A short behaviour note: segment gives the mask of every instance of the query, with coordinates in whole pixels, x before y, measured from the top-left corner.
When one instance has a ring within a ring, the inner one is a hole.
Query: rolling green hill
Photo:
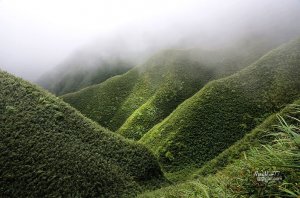
[[[137,69],[133,69],[121,76],[115,76],[102,83],[98,85],[91,86],[87,88],[83,89],[78,92],[67,94],[62,96],[63,100],[67,102],[77,109],[82,113],[93,120],[98,122],[103,126],[112,129],[117,129],[111,123],[111,121],[114,116],[121,107],[125,99],[130,95],[131,91],[136,83],[139,73]]]
[[[299,119],[300,117],[299,106],[300,108],[300,100],[296,100],[293,104],[288,105],[278,113],[274,113],[264,120],[261,124],[256,127],[250,132],[227,149],[225,150],[212,160],[208,162],[202,167],[192,174],[192,178],[194,177],[204,176],[215,173],[228,165],[241,158],[243,153],[249,151],[251,148],[259,146],[261,144],[267,144],[271,142],[275,137],[269,135],[275,131],[275,133],[280,123],[278,116],[282,117],[290,124],[299,125],[300,123],[296,121],[293,118]]]
[[[164,178],[157,161],[151,153],[142,145],[128,140],[117,134],[111,133],[85,117],[60,99],[27,82],[0,70],[0,197],[7,197],[131,197],[151,183],[158,185]]]
[[[294,118],[299,119],[300,117],[299,106],[300,108],[300,100],[296,100],[293,104],[288,105],[279,112],[273,114],[268,117],[260,124],[248,133],[241,139],[236,142],[228,148],[223,151],[217,156],[211,160],[205,163],[201,168],[193,167],[187,167],[179,171],[167,174],[168,179],[172,180],[174,182],[178,182],[197,178],[208,175],[217,173],[226,167],[226,166],[243,157],[243,153],[249,151],[251,148],[256,147],[261,144],[267,144],[271,142],[275,137],[268,135],[277,130],[277,128],[280,123],[278,117],[279,116],[283,117],[290,124],[300,124],[296,122]]]
[[[212,159],[242,137],[260,123],[268,116],[299,97],[300,93],[300,39],[288,43],[272,51],[264,56],[256,62],[231,76],[210,82],[197,93],[177,107],[168,117],[154,127],[142,137],[140,141],[152,150],[158,157],[165,170],[173,172],[189,166],[201,167],[208,161]]]
[[[139,195],[138,197],[188,197],[259,197],[297,197],[300,195],[299,186],[300,175],[298,162],[300,158],[299,152],[300,144],[299,140],[300,136],[299,132],[300,122],[300,100],[296,100],[292,105],[289,105],[277,114],[274,114],[269,117],[261,124],[228,149],[207,164],[196,173],[197,179],[193,179],[156,190]],[[274,182],[270,181],[267,183],[257,181],[254,175],[255,171],[279,171],[284,174],[283,181]]]
[[[274,44],[258,39],[258,42],[242,42],[224,49],[212,50],[188,49],[190,50],[166,50],[155,55],[143,64],[132,69],[128,72],[120,76],[116,76],[98,85],[92,86],[74,93],[64,95],[63,99],[88,117],[108,128],[119,133],[128,138],[138,140],[150,129],[166,117],[182,102],[193,95],[207,83],[211,80],[226,76],[248,65],[259,58],[262,54],[266,53]]]

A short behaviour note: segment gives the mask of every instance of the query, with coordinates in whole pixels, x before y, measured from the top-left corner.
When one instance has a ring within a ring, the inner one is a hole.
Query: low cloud
[[[137,62],[158,50],[165,48],[188,48],[192,47],[211,48],[217,48],[226,46],[241,39],[257,35],[271,37],[280,42],[296,36],[300,34],[300,0],[230,0],[214,1],[204,0],[200,1],[192,0],[164,0],[144,1],[132,0],[124,1],[118,0],[106,1],[86,0],[71,1],[47,0],[43,1],[33,0],[24,1],[20,0],[1,0],[0,5],[0,68],[32,81],[36,80],[42,74],[52,69],[77,53],[86,54],[88,59],[101,56],[122,56]]]

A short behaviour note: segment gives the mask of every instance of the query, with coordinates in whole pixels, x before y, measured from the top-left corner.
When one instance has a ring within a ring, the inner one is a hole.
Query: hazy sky
[[[164,45],[186,40],[190,38],[196,38],[200,35],[208,40],[223,35],[227,38],[238,36],[237,32],[250,32],[254,29],[262,29],[274,26],[279,29],[288,27],[297,29],[300,25],[300,0],[190,0],[72,0],[0,0],[0,68],[29,80],[35,80],[43,73],[57,65],[76,50],[88,44],[101,45],[101,41],[123,35],[122,40],[128,36],[127,44],[132,49],[146,48],[144,46],[160,43]]]

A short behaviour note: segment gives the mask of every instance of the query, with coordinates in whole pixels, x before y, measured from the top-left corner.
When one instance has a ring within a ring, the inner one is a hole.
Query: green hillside
[[[213,167],[217,164],[225,167],[212,174],[204,176],[198,176],[198,178],[165,187],[155,191],[147,192],[137,197],[163,197],[167,198],[176,197],[188,198],[195,197],[226,197],[230,198],[235,197],[296,197],[300,196],[299,185],[300,178],[299,163],[300,157],[299,153],[300,144],[299,140],[300,136],[299,132],[300,122],[300,99],[285,108],[278,114],[274,114],[267,119],[259,126],[241,140],[225,151],[219,156],[207,164]],[[278,171],[285,176],[277,182],[272,181],[264,182],[259,182],[254,174],[256,171],[262,172],[265,171]],[[227,160],[229,155],[234,156],[230,161]],[[203,168],[201,169],[203,174]]]
[[[98,122],[103,126],[114,130],[117,128],[113,126],[111,120],[122,106],[126,98],[130,95],[131,91],[135,85],[139,74],[138,70],[134,69],[121,76],[115,76],[102,83],[98,85],[91,86],[87,88],[83,89],[78,92],[67,94],[62,97],[64,101],[68,102],[70,104],[82,113],[93,120]]]
[[[201,167],[206,162],[212,159],[235,142],[240,139],[268,116],[299,97],[300,93],[300,40],[295,40],[291,42],[271,51],[256,62],[239,72],[228,77],[210,82],[196,94],[181,104],[174,112],[144,135],[140,141],[152,150],[158,157],[165,170],[172,172],[190,166]]]
[[[252,147],[256,147],[262,144],[267,144],[271,142],[274,137],[268,134],[275,132],[280,124],[278,117],[279,116],[283,117],[289,124],[300,125],[293,118],[300,119],[299,105],[300,107],[300,100],[296,100],[293,104],[288,105],[278,113],[274,113],[264,120],[261,124],[254,128],[251,132],[247,133],[244,137],[225,150],[212,160],[208,162],[203,166],[199,169],[193,173],[192,178],[201,176],[205,176],[209,174],[213,174],[225,167],[229,164],[233,163],[237,159],[241,158],[243,153],[249,151]]]
[[[56,97],[29,83],[4,72],[0,71],[0,188],[0,197],[127,197],[131,197],[151,183],[157,185],[164,179],[157,161],[154,157],[144,146],[126,139],[119,135],[109,132],[83,116],[77,111]]]
[[[252,147],[256,147],[262,144],[267,144],[272,141],[274,137],[269,135],[270,133],[275,132],[279,124],[278,116],[282,117],[291,124],[299,124],[293,118],[300,119],[300,112],[298,111],[300,104],[300,100],[296,100],[293,104],[288,105],[279,112],[273,114],[268,117],[260,124],[247,134],[241,139],[236,142],[228,148],[223,151],[217,156],[211,160],[205,163],[201,168],[193,167],[187,167],[179,171],[167,174],[168,178],[175,182],[198,178],[199,177],[206,176],[210,174],[214,174],[223,169],[228,165],[232,163],[242,157],[243,157],[243,153],[249,151]]]
[[[129,61],[125,61],[117,58],[109,60],[102,59],[96,60],[91,63],[90,64],[91,60],[81,59],[77,57],[72,57],[71,59],[60,65],[52,71],[48,72],[39,79],[36,83],[44,88],[57,95],[61,95],[79,90],[86,87],[103,82],[109,78],[127,72],[133,66]]]
[[[178,105],[197,91],[214,76],[214,70],[208,66],[197,61],[193,57],[189,57],[193,51],[169,50],[155,56],[139,69],[144,70],[137,85],[125,102],[121,108],[123,115],[118,114],[111,120],[116,123],[117,120],[125,120],[124,124],[116,131],[128,138],[136,139],[137,140],[157,123],[170,114]],[[137,108],[131,108],[138,104]]]
[[[143,64],[132,69],[124,75],[114,77],[98,85],[87,88],[74,93],[64,95],[63,99],[88,117],[108,128],[119,133],[128,138],[138,140],[150,129],[166,117],[182,102],[193,95],[209,81],[215,79],[231,74],[256,60],[273,46],[269,43],[260,41],[249,44],[248,42],[242,42],[223,49],[211,50],[190,49],[188,50],[166,50],[155,55]]]

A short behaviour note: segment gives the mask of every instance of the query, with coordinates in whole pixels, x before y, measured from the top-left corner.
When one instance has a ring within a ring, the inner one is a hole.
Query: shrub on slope
[[[155,157],[142,145],[129,141],[118,135],[105,130],[80,114],[68,105],[52,95],[22,80],[4,72],[0,72],[0,197],[56,197],[60,196],[83,197],[116,197],[133,196],[144,184],[153,180],[158,182],[164,178]]]
[[[229,74],[248,65],[261,56],[270,46],[263,42],[254,43],[256,44],[243,43],[222,49],[206,51],[197,49],[185,50],[169,50],[156,54],[145,63],[133,69],[129,72],[117,78],[119,80],[110,80],[97,86],[74,93],[65,95],[63,99],[79,110],[84,114],[102,125],[123,135],[128,138],[132,138],[138,140],[145,133],[167,116],[182,102],[191,96],[210,80]],[[134,74],[137,75],[133,78],[128,78]]]
[[[214,81],[208,84],[196,94],[183,103],[171,114],[163,121],[151,129],[140,141],[153,150],[166,170],[174,171],[184,167],[194,165],[199,167],[213,158],[236,141],[240,139],[271,113],[279,110],[282,106],[291,102],[300,95],[300,40],[295,40],[272,51],[250,66],[243,70],[229,77]]]

